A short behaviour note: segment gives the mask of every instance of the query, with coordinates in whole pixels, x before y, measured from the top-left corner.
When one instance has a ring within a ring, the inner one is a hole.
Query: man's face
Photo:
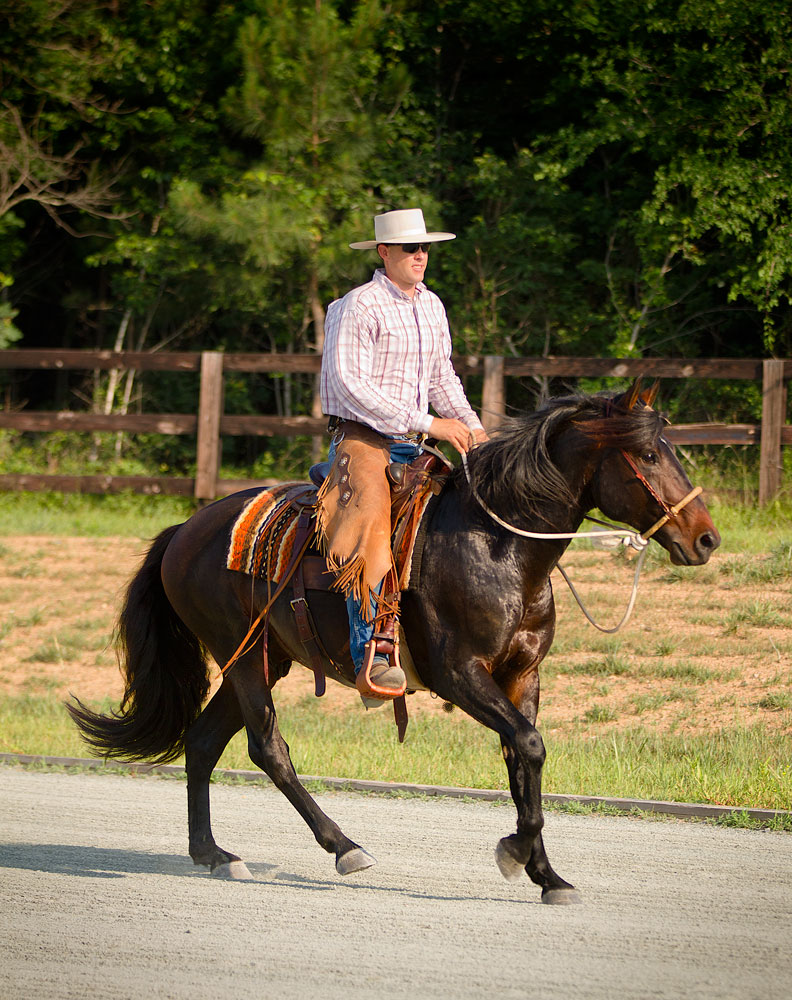
[[[411,253],[405,252],[402,245],[394,245],[380,244],[377,249],[380,256],[383,261],[387,277],[398,287],[409,295],[413,294],[416,285],[423,280],[428,261],[428,249],[424,249],[419,245],[412,244],[409,248],[416,246],[415,252]]]

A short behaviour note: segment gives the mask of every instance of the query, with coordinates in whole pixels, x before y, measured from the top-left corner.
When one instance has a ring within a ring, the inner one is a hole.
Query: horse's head
[[[590,485],[594,502],[606,516],[629,524],[642,532],[647,532],[663,518],[668,517],[652,536],[669,552],[672,563],[679,565],[700,565],[706,563],[721,540],[705,504],[697,495],[676,512],[673,508],[691,494],[691,483],[669,444],[663,436],[664,419],[651,408],[657,388],[642,393],[637,381],[630,391],[608,400],[602,417],[580,422],[578,426],[585,436],[593,440],[601,451],[601,457]]]

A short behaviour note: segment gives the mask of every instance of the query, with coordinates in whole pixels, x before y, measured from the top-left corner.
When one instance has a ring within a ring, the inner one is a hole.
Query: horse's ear
[[[630,389],[624,396],[623,405],[625,409],[632,410],[636,404],[640,396],[640,389],[642,380],[642,376],[638,376],[634,381]]]
[[[646,407],[651,408],[657,396],[660,384],[660,380],[656,379],[652,386],[640,393],[640,398]]]

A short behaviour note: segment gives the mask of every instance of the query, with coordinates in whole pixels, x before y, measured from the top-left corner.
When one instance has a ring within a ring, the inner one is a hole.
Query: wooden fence
[[[103,493],[129,490],[142,493],[191,495],[204,501],[263,482],[259,480],[220,480],[220,442],[223,435],[316,435],[324,432],[326,420],[303,416],[288,417],[224,414],[224,376],[229,372],[270,373],[318,373],[321,361],[319,355],[253,354],[210,352],[143,353],[36,349],[0,351],[0,368],[8,370],[123,370],[185,372],[201,376],[198,414],[102,414],[79,411],[0,411],[0,428],[28,431],[136,432],[196,435],[196,478],[86,475],[80,476],[0,473],[0,489]],[[792,376],[792,359],[617,359],[558,357],[547,358],[457,357],[453,359],[459,375],[476,374],[483,376],[482,421],[491,430],[505,413],[508,378],[522,377],[625,377],[750,380],[762,383],[763,401],[761,425],[689,424],[669,427],[668,438],[677,444],[760,444],[759,503],[769,502],[781,487],[783,446],[792,444],[792,425],[786,425],[787,382]]]

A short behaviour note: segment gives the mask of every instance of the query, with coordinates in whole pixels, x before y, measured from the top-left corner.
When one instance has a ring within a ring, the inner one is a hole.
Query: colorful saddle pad
[[[280,582],[289,566],[293,553],[299,515],[290,502],[295,494],[295,488],[302,486],[306,493],[314,487],[307,483],[291,482],[266,489],[252,498],[244,507],[232,528],[226,565],[228,569],[239,571],[258,577],[267,576],[275,583]]]
[[[259,577],[268,576],[275,584],[280,582],[291,563],[299,513],[291,504],[296,488],[298,494],[315,488],[305,483],[291,482],[267,489],[251,498],[240,513],[232,529],[226,563],[228,569]],[[394,561],[403,590],[409,585],[409,572],[416,536],[416,529],[433,494],[427,489],[417,500],[416,506],[407,517],[401,518],[393,527],[392,542]],[[400,530],[407,519],[412,523],[407,530]]]

